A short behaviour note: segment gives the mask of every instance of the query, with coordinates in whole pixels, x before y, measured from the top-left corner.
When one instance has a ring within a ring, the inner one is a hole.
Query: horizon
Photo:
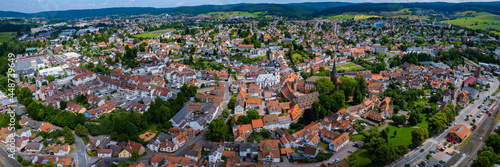
[[[177,1],[166,2],[161,0],[107,0],[103,2],[99,0],[88,0],[81,2],[70,2],[62,0],[5,0],[0,3],[0,11],[9,12],[17,12],[29,14],[43,12],[56,11],[79,10],[105,9],[108,8],[126,8],[141,7],[164,8],[168,8],[185,7],[207,5],[221,5],[244,4],[283,4],[306,3],[340,2],[343,3],[414,3],[431,3],[435,2],[452,3],[490,2],[498,2],[498,0],[483,0],[479,1],[465,0],[406,0],[402,1],[392,0],[358,0],[350,1],[346,0],[336,1],[329,1],[289,0],[274,0],[271,2],[264,0],[252,0],[252,2],[246,1],[222,1],[204,0],[200,1],[194,0],[189,0],[181,2]],[[158,4],[156,5],[148,5],[150,4]]]

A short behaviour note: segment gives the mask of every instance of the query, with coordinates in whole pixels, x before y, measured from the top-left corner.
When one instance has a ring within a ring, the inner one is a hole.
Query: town
[[[1,158],[3,166],[82,166],[100,167],[117,166],[146,167],[181,166],[185,167],[282,166],[319,166],[323,167],[372,166],[492,166],[499,163],[500,137],[497,133],[500,84],[498,79],[500,59],[499,37],[487,31],[456,26],[445,22],[433,22],[425,17],[441,17],[441,13],[419,11],[419,18],[319,19],[310,20],[292,19],[275,16],[263,18],[239,15],[225,18],[209,15],[190,16],[161,14],[88,17],[58,22],[35,18],[22,20],[37,26],[11,40],[0,44],[2,51],[16,52],[14,79],[16,83],[15,98],[7,95],[8,76],[0,76],[1,89],[0,143],[2,158],[13,152],[17,159]],[[11,119],[8,110],[15,111],[15,131],[9,130],[8,124]],[[1,64],[0,71],[7,73],[8,65]],[[12,144],[15,148],[14,152],[7,150]]]

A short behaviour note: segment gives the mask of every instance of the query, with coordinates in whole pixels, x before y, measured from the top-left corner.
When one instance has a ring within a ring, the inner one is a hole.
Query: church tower
[[[338,90],[337,79],[337,75],[336,64],[336,60],[334,60],[333,69],[330,73],[330,78],[333,83],[335,87],[335,90]]]

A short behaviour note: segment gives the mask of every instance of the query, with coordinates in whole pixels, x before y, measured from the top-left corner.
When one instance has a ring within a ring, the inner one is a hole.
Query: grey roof
[[[26,145],[26,149],[29,150],[36,150],[40,149],[41,144],[42,145],[41,143],[30,142]],[[42,147],[43,149],[43,146]]]
[[[5,98],[1,100],[1,102],[2,106],[6,106],[10,104],[16,103],[18,102],[17,97],[13,97],[12,100],[12,102],[10,98]]]
[[[42,141],[43,139],[43,137],[41,136],[39,136],[34,139],[32,139],[32,142],[34,142],[38,143]]]
[[[186,151],[185,155],[188,155],[193,157],[197,157],[198,155],[198,151],[193,150],[189,149],[190,150]]]
[[[25,61],[20,61],[16,62],[15,70],[17,71],[20,70],[27,70],[32,68],[31,61],[27,60],[23,60]]]
[[[188,104],[187,102],[182,109],[176,114],[172,118],[172,119],[174,122],[174,123],[178,124],[184,119],[192,112],[188,110],[189,105]]]
[[[43,64],[43,62],[40,58],[36,58],[35,60],[37,64]]]

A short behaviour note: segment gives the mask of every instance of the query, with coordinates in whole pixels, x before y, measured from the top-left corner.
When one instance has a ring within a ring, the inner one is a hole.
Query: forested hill
[[[472,10],[480,12],[487,12],[496,14],[500,14],[500,1],[496,2],[482,2],[450,3],[439,2],[431,3],[361,3],[331,2],[312,2],[302,3],[280,4],[241,4],[219,5],[209,5],[169,8],[137,7],[124,7],[114,8],[92,9],[57,11],[52,11],[33,13],[32,14],[16,12],[0,11],[0,17],[35,17],[56,18],[64,18],[68,19],[98,16],[117,15],[161,14],[183,15],[192,16],[213,12],[231,12],[235,11],[252,13],[257,12],[266,12],[268,15],[281,16],[292,18],[311,18],[319,16],[323,16],[341,14],[347,12],[358,12],[363,13],[389,11],[397,11],[406,8],[414,8],[431,9],[437,11],[442,11],[452,13],[458,11]]]

